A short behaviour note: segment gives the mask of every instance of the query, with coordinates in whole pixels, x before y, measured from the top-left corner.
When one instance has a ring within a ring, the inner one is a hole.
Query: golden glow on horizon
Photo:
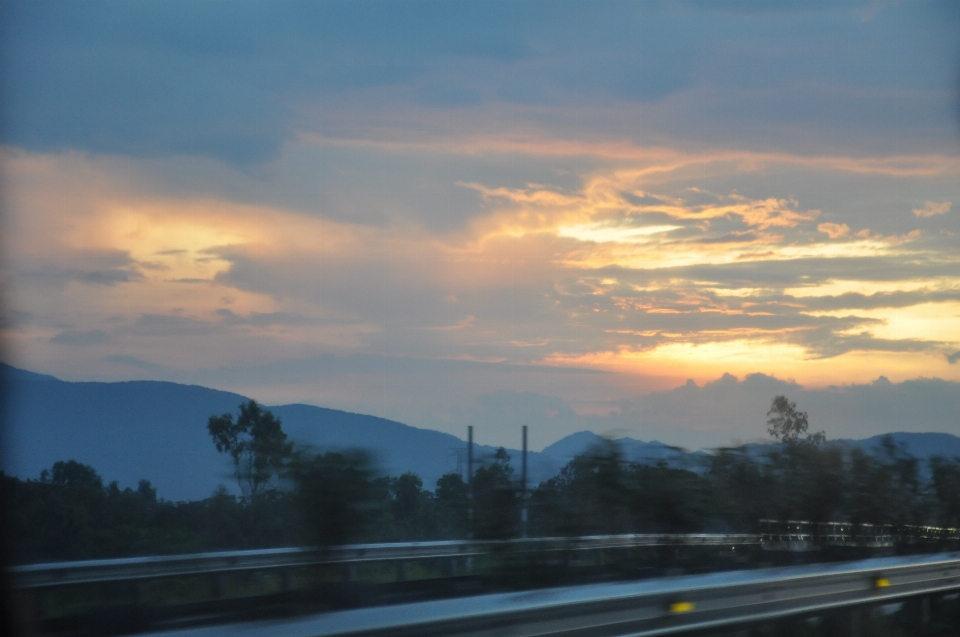
[[[761,340],[743,340],[699,344],[673,343],[648,351],[599,352],[581,356],[553,357],[545,362],[558,366],[591,368],[631,375],[653,375],[677,378],[689,378],[700,384],[712,381],[726,373],[742,378],[761,369],[777,370],[774,375],[781,379],[795,381],[807,388],[868,383],[885,374],[893,383],[920,377],[937,377],[960,382],[960,365],[949,365],[941,352],[893,352],[859,351],[828,358],[808,358],[803,347]]]
[[[957,345],[960,340],[960,301],[946,301],[939,303],[922,303],[902,308],[860,309],[855,311],[856,315],[881,322],[868,330],[878,338],[895,340],[921,338]],[[855,313],[850,310],[809,312],[810,315],[840,317]]]
[[[248,205],[208,196],[163,197],[138,191],[119,169],[78,155],[34,155],[16,152],[3,155],[12,186],[10,260],[36,278],[48,270],[67,281],[56,295],[23,285],[12,287],[13,304],[40,315],[70,316],[76,331],[107,331],[116,322],[115,338],[141,343],[145,358],[166,362],[210,360],[210,349],[230,349],[231,333],[271,339],[259,351],[363,351],[390,328],[390,315],[363,314],[364,308],[388,305],[403,297],[441,300],[451,313],[402,324],[405,333],[418,332],[411,350],[443,358],[537,362],[706,381],[726,372],[741,375],[761,371],[818,385],[872,380],[880,372],[894,379],[928,375],[960,379],[960,365],[948,365],[944,353],[960,347],[960,301],[929,302],[921,297],[930,291],[960,291],[960,275],[884,281],[856,280],[842,271],[810,284],[708,280],[709,274],[657,274],[666,268],[879,258],[917,260],[930,253],[929,238],[915,229],[884,237],[862,228],[820,221],[821,214],[788,197],[751,198],[735,192],[713,193],[694,187],[660,191],[651,177],[697,163],[689,157],[669,152],[640,168],[609,167],[584,175],[582,188],[568,190],[531,183],[519,189],[462,182],[481,196],[485,211],[457,232],[431,232],[416,224],[362,225],[264,205]],[[817,331],[810,318],[834,318],[843,322],[828,333],[841,338],[868,334],[919,351],[834,350],[799,337]],[[914,291],[921,295],[904,307],[816,309],[816,300],[853,293],[867,295]],[[163,351],[161,331],[139,338],[143,319],[181,321],[201,344],[189,352]],[[470,298],[504,290],[524,301],[540,298],[536,318],[509,314],[492,318]],[[52,321],[10,333],[15,342],[59,356],[51,339],[65,329]],[[124,283],[92,285],[83,278],[85,271],[109,271]],[[363,299],[346,311],[327,302],[332,298]],[[960,258],[944,250],[936,258],[960,270]],[[711,316],[744,321],[716,327]]]

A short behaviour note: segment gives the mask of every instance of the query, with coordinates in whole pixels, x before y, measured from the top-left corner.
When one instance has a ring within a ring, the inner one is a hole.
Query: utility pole
[[[527,537],[528,516],[527,499],[527,481],[528,467],[527,463],[528,433],[528,428],[525,424],[522,428],[522,459],[521,482],[521,534],[523,538]]]

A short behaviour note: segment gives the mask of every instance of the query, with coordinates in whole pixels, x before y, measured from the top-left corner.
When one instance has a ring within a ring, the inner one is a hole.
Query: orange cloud
[[[850,229],[848,225],[829,222],[818,224],[817,229],[819,232],[827,234],[829,238],[834,239],[846,237],[850,234]]]
[[[915,216],[925,218],[945,214],[950,211],[952,204],[950,201],[940,202],[926,201],[922,208],[914,208],[912,211]]]

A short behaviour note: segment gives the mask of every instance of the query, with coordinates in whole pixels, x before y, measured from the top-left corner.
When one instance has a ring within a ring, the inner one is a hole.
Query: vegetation
[[[823,443],[822,434],[807,435],[807,416],[783,397],[775,398],[771,411],[771,433],[784,444],[719,449],[701,466],[685,469],[627,462],[618,446],[611,440],[575,458],[558,474],[526,494],[521,493],[507,452],[502,449],[474,472],[471,490],[460,474],[444,474],[430,491],[413,472],[394,477],[380,475],[363,452],[313,454],[295,450],[282,432],[281,423],[254,403],[245,403],[236,424],[227,415],[210,419],[210,430],[218,449],[234,456],[243,496],[237,497],[223,487],[204,501],[164,502],[146,479],[135,490],[105,483],[93,468],[73,461],[57,462],[33,481],[0,475],[16,563],[284,546],[469,538],[496,539],[519,536],[567,536],[616,533],[756,532],[759,519],[960,526],[960,459],[934,458],[927,467],[888,440],[875,455]],[[520,524],[522,507],[530,509],[527,527]]]
[[[255,401],[251,400],[240,404],[240,415],[235,423],[232,414],[209,417],[208,430],[218,451],[229,454],[233,460],[238,484],[245,495],[255,496],[270,485],[271,479],[283,473],[286,461],[292,456],[293,447],[282,430],[280,421],[270,411],[263,411]]]
[[[808,434],[808,417],[806,412],[797,411],[795,403],[791,402],[784,396],[777,395],[773,400],[771,407],[767,414],[768,433],[776,439],[785,444],[795,444],[802,442],[813,444],[820,444],[826,440],[825,432],[821,431],[813,434]]]

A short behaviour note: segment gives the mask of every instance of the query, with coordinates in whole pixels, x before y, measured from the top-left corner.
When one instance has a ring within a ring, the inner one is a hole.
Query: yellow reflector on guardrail
[[[671,613],[684,613],[692,611],[695,607],[694,603],[690,602],[674,602],[669,605],[669,609]]]
[[[890,586],[890,582],[888,579],[881,577],[875,577],[873,581],[874,588],[884,588]]]

